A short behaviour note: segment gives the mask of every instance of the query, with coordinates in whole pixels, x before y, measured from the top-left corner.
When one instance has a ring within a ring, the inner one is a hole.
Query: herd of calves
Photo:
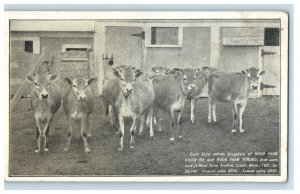
[[[103,83],[102,96],[103,102],[106,108],[106,113],[110,115],[110,122],[115,125],[119,138],[119,145],[118,150],[122,151],[123,147],[124,127],[124,121],[125,117],[132,118],[132,124],[130,128],[131,139],[130,142],[130,148],[134,148],[136,144],[134,140],[137,122],[140,122],[139,134],[142,134],[145,122],[150,128],[150,138],[154,137],[153,124],[157,125],[159,131],[161,128],[161,119],[157,118],[158,110],[168,113],[171,119],[171,141],[175,141],[175,131],[179,138],[182,138],[181,116],[187,99],[191,104],[191,122],[195,122],[195,116],[194,112],[195,100],[199,99],[205,85],[208,84],[208,122],[216,122],[216,102],[227,102],[232,104],[233,119],[232,132],[236,133],[237,120],[239,119],[239,129],[240,133],[244,132],[242,120],[248,97],[250,91],[258,89],[258,83],[259,77],[265,72],[253,67],[240,72],[231,73],[227,72],[223,72],[215,68],[205,67],[194,69],[187,68],[183,69],[176,68],[171,70],[164,67],[152,67],[153,72],[144,73],[140,70],[134,67],[122,65],[113,68],[112,77],[104,79]],[[68,89],[62,93],[56,82],[58,79],[58,75],[52,75],[48,70],[39,70],[38,72],[28,75],[27,78],[34,85],[31,97],[32,108],[34,112],[34,118],[36,126],[36,145],[35,152],[39,153],[43,144],[43,150],[46,154],[49,149],[47,140],[52,119],[62,102],[68,125],[67,134],[67,140],[64,152],[69,152],[74,120],[79,126],[84,145],[84,150],[86,153],[90,152],[90,148],[87,139],[91,135],[89,131],[89,117],[93,111],[95,94],[91,85],[97,81],[96,78],[80,77],[72,78],[64,78],[64,82],[68,85]],[[174,112],[178,112],[177,118],[175,118]],[[178,128],[178,133],[174,130]],[[41,143],[42,138],[45,140]]]

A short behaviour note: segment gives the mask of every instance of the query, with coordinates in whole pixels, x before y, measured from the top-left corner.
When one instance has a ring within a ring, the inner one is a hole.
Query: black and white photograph
[[[253,12],[249,11],[195,12],[142,11],[88,12],[16,12],[6,12],[6,64],[9,68],[9,87],[6,94],[9,95],[9,121],[6,129],[6,181],[96,181],[205,182],[223,181],[244,182],[287,182],[288,86],[288,14],[283,12]]]

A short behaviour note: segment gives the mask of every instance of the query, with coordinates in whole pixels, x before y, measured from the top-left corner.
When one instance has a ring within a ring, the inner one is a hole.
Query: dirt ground
[[[232,116],[230,104],[217,104],[217,116],[218,122],[210,125],[207,121],[207,98],[203,98],[197,101],[196,106],[196,120],[194,125],[190,121],[190,106],[187,102],[182,119],[183,139],[176,139],[173,144],[168,140],[170,136],[169,120],[167,114],[162,115],[163,122],[162,123],[163,131],[161,132],[154,130],[155,136],[152,142],[149,137],[148,129],[144,129],[144,136],[140,137],[136,136],[136,146],[134,150],[129,149],[130,134],[129,131],[131,120],[126,121],[126,125],[123,152],[117,152],[118,142],[118,138],[109,123],[109,119],[104,113],[100,98],[97,99],[95,109],[90,120],[90,124],[92,136],[89,142],[92,153],[86,154],[84,153],[82,140],[79,135],[79,131],[74,130],[75,133],[71,142],[71,150],[68,154],[63,153],[66,140],[66,120],[61,107],[58,113],[56,114],[51,127],[51,134],[49,137],[49,154],[37,154],[34,152],[35,144],[35,127],[33,123],[33,118],[15,119],[11,121],[15,125],[10,130],[10,176],[34,175],[38,176],[51,175],[106,175],[184,175],[185,165],[184,159],[188,157],[190,152],[220,152],[279,151],[279,128],[280,124],[279,119],[279,97],[264,97],[260,99],[249,99],[244,115],[244,124],[245,134],[231,134]]]

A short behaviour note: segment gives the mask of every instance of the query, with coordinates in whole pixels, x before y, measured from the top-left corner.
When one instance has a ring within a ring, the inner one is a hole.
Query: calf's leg
[[[211,121],[211,117],[212,107],[212,100],[210,96],[208,99],[208,123],[212,122]]]
[[[137,116],[135,115],[134,114],[133,119],[132,125],[130,129],[131,139],[130,144],[130,148],[134,148],[135,146],[134,137],[136,129]],[[144,124],[144,119],[143,119],[143,123],[142,121],[141,125],[145,125]],[[143,118],[145,117],[143,115],[142,118]]]
[[[195,121],[194,109],[195,103],[195,99],[191,99],[191,122],[194,123]]]
[[[243,114],[245,110],[247,102],[248,101],[245,102],[240,105],[239,112],[239,127],[240,133],[244,133],[243,124]]]
[[[92,137],[91,130],[89,124],[89,119],[87,122],[87,130],[86,128],[87,132],[87,137],[90,138]]]
[[[150,108],[149,112],[147,116],[149,119],[150,123],[150,127],[149,132],[150,138],[152,141],[154,136],[153,125],[153,108]]]
[[[44,151],[46,154],[49,150],[48,145],[48,137],[50,129],[50,125],[52,121],[53,115],[52,113],[50,116],[49,114],[49,116],[46,123],[45,128],[42,134],[42,137],[44,137]]]
[[[72,122],[71,124],[71,119],[69,118],[67,118],[68,127],[67,132],[67,138],[66,145],[64,149],[65,154],[66,153],[70,151],[70,146],[71,138],[73,131]]]
[[[139,135],[140,136],[142,136],[143,131],[144,127],[144,125],[146,114],[142,115],[141,114],[140,121]],[[148,118],[147,119],[148,121]]]
[[[115,126],[114,115],[115,117],[113,107],[110,105],[108,105],[108,112],[110,120],[110,124],[113,126],[114,124]]]
[[[181,118],[184,108],[184,103],[178,115],[177,123],[178,125],[179,134],[178,138],[182,138],[182,131],[181,124],[182,122]]]
[[[116,107],[112,106],[113,113],[112,117],[113,116],[115,120],[115,130],[116,134],[118,134],[120,129],[118,128],[120,128],[119,123],[120,123],[119,120],[119,112],[118,112]]]
[[[235,135],[236,131],[236,124],[238,117],[238,110],[237,103],[233,102],[232,105],[233,120],[232,133],[234,133]]]
[[[39,121],[38,115],[36,114],[35,113],[34,118],[36,126],[36,145],[35,152],[38,153],[40,152],[41,144],[41,127]]]
[[[171,137],[169,139],[170,141],[174,141],[175,140],[174,136],[175,138],[174,129],[175,121],[174,114],[174,110],[172,110],[170,111],[171,125]]]
[[[80,121],[81,135],[82,139],[83,139],[84,146],[84,150],[87,154],[88,153],[91,151],[88,144],[87,139],[87,132],[88,120],[88,116],[83,116]]]
[[[217,122],[216,115],[216,103],[215,100],[212,104],[211,108],[212,110],[212,114],[213,122]]]
[[[118,118],[119,117],[118,121],[119,119],[119,135],[120,139],[119,140],[119,144],[118,151],[122,151],[123,150],[123,146],[124,130],[124,120],[123,116],[119,114]]]

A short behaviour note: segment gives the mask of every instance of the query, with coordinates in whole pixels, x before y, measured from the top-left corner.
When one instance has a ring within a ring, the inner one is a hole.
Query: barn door
[[[143,58],[143,48],[144,40],[142,36],[143,32],[143,28],[142,27],[112,26],[107,26],[105,32],[105,53],[109,54],[109,55],[113,54],[114,66],[124,65],[128,65],[133,66],[138,68],[142,68]]]
[[[279,95],[280,93],[280,47],[278,46],[264,46],[262,52],[262,69],[266,71],[266,72],[262,77],[263,96],[264,95]]]

